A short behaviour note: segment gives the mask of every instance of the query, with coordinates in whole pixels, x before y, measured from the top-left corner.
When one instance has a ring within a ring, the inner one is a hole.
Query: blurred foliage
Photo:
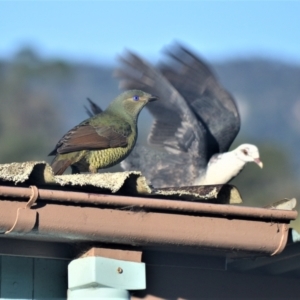
[[[85,97],[89,97],[104,108],[118,93],[118,82],[112,78],[112,67],[70,63],[59,60],[49,60],[43,59],[32,49],[26,48],[21,50],[9,61],[0,61],[0,163],[7,163],[15,161],[36,160],[42,160],[51,161],[47,155],[53,148],[61,136],[69,129],[87,117],[83,107],[86,103]],[[236,61],[216,65],[222,83],[235,95],[242,96],[237,98],[239,105],[246,104],[247,112],[247,118],[242,119],[242,130],[232,148],[242,143],[249,142],[258,145],[264,165],[262,171],[256,164],[248,164],[239,176],[230,183],[237,186],[244,200],[244,205],[251,206],[262,206],[280,199],[295,197],[300,200],[299,179],[299,173],[300,160],[295,149],[298,149],[300,130],[295,124],[299,124],[297,119],[300,115],[294,114],[295,104],[300,101],[300,67],[283,65],[277,62],[267,62],[262,60],[248,61]],[[139,125],[139,141],[144,144],[152,121],[148,112],[144,110],[141,115]],[[300,230],[300,224],[294,222],[294,226]],[[119,165],[112,169],[119,170]],[[254,137],[251,142],[250,137]]]
[[[44,62],[32,49],[23,49],[9,62],[2,62],[0,76],[0,118],[1,122],[0,141],[0,162],[3,163],[14,161],[45,159],[45,155],[53,145],[53,143],[57,138],[56,133],[62,125],[63,120],[61,115],[52,100],[56,94],[50,89],[46,89],[42,82],[51,81],[55,91],[55,83],[62,81],[71,74],[69,66],[63,62],[57,61]]]

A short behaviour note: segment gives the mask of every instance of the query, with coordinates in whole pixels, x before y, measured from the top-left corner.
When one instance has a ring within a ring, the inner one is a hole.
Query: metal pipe
[[[118,207],[134,207],[149,210],[156,210],[172,212],[190,213],[201,214],[216,215],[226,217],[236,217],[262,219],[271,219],[291,221],[297,218],[297,212],[295,211],[278,210],[252,207],[242,207],[230,205],[225,205],[204,203],[185,201],[159,199],[113,195],[66,191],[42,189],[38,189],[38,199],[49,201],[57,201],[69,203],[76,203],[101,206],[102,205]],[[4,197],[23,198],[28,199],[31,195],[32,192],[30,188],[4,186],[0,186],[0,196]]]

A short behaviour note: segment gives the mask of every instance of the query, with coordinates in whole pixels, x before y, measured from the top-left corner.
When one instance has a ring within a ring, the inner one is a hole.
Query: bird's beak
[[[254,161],[260,168],[263,168],[263,163],[259,158],[255,158]]]
[[[149,98],[148,102],[152,102],[158,100],[158,97],[154,96],[153,96]]]

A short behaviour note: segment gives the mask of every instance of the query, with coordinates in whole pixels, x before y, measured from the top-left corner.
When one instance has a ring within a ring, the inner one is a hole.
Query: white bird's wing
[[[228,150],[239,131],[240,127],[240,116],[235,102],[233,98],[218,82],[209,67],[198,57],[185,47],[177,43],[167,48],[166,52],[169,60],[160,66],[161,72],[183,97],[198,119],[208,131],[207,153],[209,157],[216,153],[222,153]]]

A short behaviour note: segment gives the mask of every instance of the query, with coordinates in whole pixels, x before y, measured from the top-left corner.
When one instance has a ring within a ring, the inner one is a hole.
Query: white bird
[[[205,172],[197,178],[195,180],[194,185],[200,185],[223,184],[228,182],[231,180],[241,172],[247,162],[255,162],[258,166],[262,168],[263,164],[259,157],[259,152],[258,148],[254,145],[250,144],[243,144],[238,147],[232,151],[227,152],[213,155],[209,161]]]
[[[255,145],[243,144],[232,151],[227,152],[240,128],[240,116],[234,99],[226,90],[221,87],[213,74],[206,64],[191,52],[181,45],[176,44],[171,50],[167,51],[169,61],[156,69],[131,51],[121,58],[122,66],[116,70],[116,74],[120,79],[120,86],[124,89],[140,89],[158,96],[160,100],[147,107],[154,118],[148,140],[150,145],[160,146],[159,150],[150,149],[137,144],[128,158],[121,163],[122,168],[126,170],[140,170],[155,187],[202,185],[225,184],[235,177],[244,167],[247,162],[256,162],[262,169],[263,165],[260,160],[259,151]]]

